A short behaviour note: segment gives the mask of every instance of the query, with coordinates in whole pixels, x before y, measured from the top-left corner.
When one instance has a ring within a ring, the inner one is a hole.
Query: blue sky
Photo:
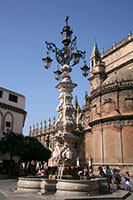
[[[57,82],[54,78],[53,72],[57,66],[57,61],[52,62],[52,66],[48,71],[43,68],[42,57],[45,57],[46,53],[46,49],[44,43],[45,40],[55,43],[60,48],[62,48],[61,37],[60,32],[65,24],[64,20],[67,15],[70,16],[69,23],[74,33],[77,37],[77,41],[78,49],[86,51],[86,58],[88,66],[89,64],[89,59],[95,39],[98,45],[100,53],[102,46],[106,50],[112,46],[114,41],[118,42],[127,37],[129,31],[133,32],[133,0],[51,0],[0,0],[0,71],[1,75],[0,82],[0,86],[17,92],[24,95],[26,98],[26,106],[27,116],[23,132],[26,136],[28,134],[29,126],[40,122],[46,120],[48,121],[49,117],[53,118],[53,116],[57,116],[56,108],[59,103],[59,93],[55,86]],[[81,63],[74,67],[71,75],[73,82],[78,84],[77,88],[74,89],[73,96],[77,95],[80,106],[84,105],[84,99],[85,91],[89,92],[89,81],[82,76],[80,68],[84,65]]]

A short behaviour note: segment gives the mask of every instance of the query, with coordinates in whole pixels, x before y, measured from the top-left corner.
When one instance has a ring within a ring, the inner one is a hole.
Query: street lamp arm
[[[63,54],[63,50],[61,48],[61,50],[57,48],[55,44],[51,42],[47,42],[46,40],[45,44],[46,42],[46,47],[48,50],[48,52],[52,51],[52,53],[55,53],[56,59],[59,64],[63,65],[64,64],[63,59],[64,58]]]
[[[62,65],[67,64],[69,64],[71,59],[71,48],[65,47],[60,50],[61,49],[58,49],[54,43],[48,42],[46,40],[45,44],[46,42],[46,47],[48,50],[48,54],[51,50],[53,54],[54,53],[55,53],[56,59],[58,63]]]
[[[86,51],[84,51],[78,50],[79,55],[80,54],[84,61],[85,57]]]
[[[73,51],[75,49],[76,51],[77,48],[76,43],[77,45],[77,40],[76,42],[77,37],[75,36],[73,40],[72,39],[70,47]]]
[[[53,53],[57,53],[58,50],[55,44],[50,42],[45,41],[46,47],[48,50],[48,51],[52,51]]]

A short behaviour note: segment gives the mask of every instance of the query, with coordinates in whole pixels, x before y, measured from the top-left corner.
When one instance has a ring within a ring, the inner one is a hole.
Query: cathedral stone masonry
[[[49,147],[55,154],[55,149],[59,154],[56,162],[52,157],[49,164],[54,165],[60,163],[63,159],[63,152],[66,156],[68,150],[70,150],[73,155],[68,154],[71,158],[71,161],[66,163],[74,166],[76,163],[76,158],[79,157],[79,161],[81,165],[89,164],[89,158],[92,158],[92,166],[96,169],[100,166],[104,166],[108,165],[112,168],[119,167],[123,173],[127,170],[133,175],[133,34],[130,33],[125,39],[118,43],[113,44],[111,48],[104,52],[104,51],[100,54],[96,42],[94,45],[92,53],[90,57],[90,75],[89,79],[90,85],[90,96],[86,91],[84,104],[81,108],[78,103],[77,96],[75,99],[75,103],[74,108],[71,102],[72,100],[72,91],[77,85],[73,83],[69,78],[69,73],[65,75],[63,80],[56,86],[60,92],[60,103],[57,109],[58,115],[58,121],[44,129],[41,126],[40,129],[33,127],[33,130],[30,130],[30,135],[38,138],[46,147],[48,135],[49,137]],[[75,160],[73,163],[72,161],[72,155],[74,156]],[[57,151],[60,150],[60,153]]]

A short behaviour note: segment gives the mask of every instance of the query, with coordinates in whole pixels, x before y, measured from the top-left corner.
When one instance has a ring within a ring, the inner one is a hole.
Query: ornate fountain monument
[[[87,76],[89,68],[86,64],[85,59],[85,51],[77,50],[76,43],[76,36],[71,42],[72,31],[68,25],[68,17],[66,17],[66,24],[63,28],[62,33],[61,31],[62,37],[62,42],[64,45],[60,51],[55,44],[46,42],[46,46],[48,50],[46,58],[41,59],[44,61],[44,65],[47,70],[50,66],[52,59],[48,56],[51,50],[55,55],[57,62],[61,65],[60,69],[58,68],[55,72],[55,77],[58,81],[62,77],[61,81],[55,86],[59,90],[60,96],[59,95],[60,102],[57,108],[58,115],[58,119],[55,125],[55,129],[56,129],[55,133],[51,139],[54,141],[54,146],[52,154],[52,162],[54,166],[62,167],[67,166],[76,166],[79,152],[78,151],[78,144],[80,141],[80,136],[78,131],[76,132],[77,125],[75,124],[73,115],[74,113],[74,108],[72,104],[72,93],[73,89],[78,85],[73,83],[71,79],[70,72],[72,71],[72,67],[70,67],[70,62],[73,61],[73,63],[71,66],[77,65],[82,57],[85,66],[81,68],[84,76]],[[50,193],[59,195],[76,196],[82,196],[98,192],[98,191],[102,184],[100,183],[106,182],[105,179],[82,180],[66,179],[68,180],[60,179],[55,180],[43,179],[37,179],[28,177],[26,178],[19,178],[17,190],[19,191],[36,192],[41,192],[41,194],[48,194]],[[60,174],[61,178],[63,174]]]
[[[73,83],[71,79],[71,77],[69,73],[72,71],[72,67],[71,68],[70,65],[73,60],[73,64],[71,66],[78,64],[80,60],[80,58],[82,58],[84,62],[84,67],[81,68],[85,77],[86,75],[87,77],[89,68],[86,64],[85,59],[85,51],[83,51],[77,50],[76,42],[76,38],[75,36],[73,40],[71,40],[71,36],[73,32],[68,24],[68,21],[69,17],[67,16],[65,22],[66,20],[66,24],[63,28],[61,33],[62,35],[62,42],[64,46],[61,50],[57,48],[55,44],[46,42],[46,46],[48,50],[47,55],[46,57],[42,59],[44,62],[44,66],[47,70],[49,68],[52,61],[52,60],[49,56],[50,51],[51,51],[56,54],[55,55],[57,62],[61,65],[60,69],[58,68],[55,72],[54,70],[55,78],[59,81],[61,76],[62,78],[61,80],[56,86],[60,93],[59,100],[60,98],[60,103],[57,108],[58,115],[58,119],[56,125],[57,132],[55,134],[52,139],[54,140],[54,148],[53,155],[54,165],[60,165],[67,166],[76,165],[78,155],[78,151],[73,147],[73,144],[78,145],[78,142],[80,137],[76,134],[75,135],[74,130],[76,127],[73,116],[74,110],[72,103],[72,93],[73,89],[78,85],[74,83]]]

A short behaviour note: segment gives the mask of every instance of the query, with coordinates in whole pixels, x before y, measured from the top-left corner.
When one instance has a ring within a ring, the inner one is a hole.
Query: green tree
[[[47,149],[35,138],[27,136],[24,136],[20,134],[16,134],[12,132],[8,132],[3,134],[4,135],[0,141],[0,152],[3,153],[9,153],[11,160],[13,156],[17,156],[21,157],[21,160],[26,161],[33,161],[31,160],[40,161],[46,161],[50,158],[51,154],[51,151]]]
[[[48,161],[48,160],[51,156],[51,151],[45,148],[44,147],[37,139],[32,137],[26,136],[24,139],[24,143],[21,155],[21,159],[24,161],[33,161],[31,160],[40,161]]]
[[[35,138],[27,136],[23,136],[22,134],[16,134],[12,132],[6,132],[8,133],[4,133],[2,138],[0,141],[0,153],[4,153],[2,154],[8,153],[8,154],[10,157],[10,168],[12,172],[13,170],[13,164],[12,159],[14,156],[18,156],[19,158],[19,163],[22,161],[27,162],[27,161],[31,162],[32,160],[37,161],[48,161],[48,160],[51,156],[51,151],[47,149]]]
[[[6,132],[8,133],[3,133],[3,136],[1,140],[0,141],[0,152],[3,153],[7,153],[9,154],[11,161],[12,159],[12,157],[15,156],[21,156],[22,150],[21,150],[24,143],[24,136],[20,134],[16,134],[12,132]]]

